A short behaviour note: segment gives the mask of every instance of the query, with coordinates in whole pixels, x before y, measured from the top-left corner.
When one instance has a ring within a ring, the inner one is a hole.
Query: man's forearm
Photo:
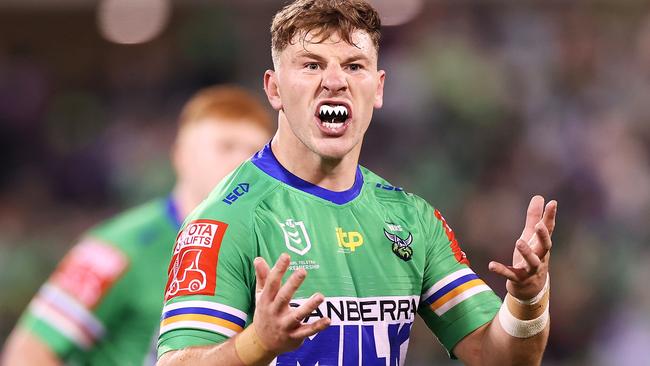
[[[548,338],[550,323],[548,311],[549,303],[548,280],[540,297],[532,302],[524,302],[517,300],[511,296],[507,295],[500,311],[488,327],[484,336],[484,344],[481,355],[487,365],[536,365],[540,364]]]
[[[467,365],[475,366],[492,365],[540,365],[549,335],[550,321],[548,312],[549,300],[548,286],[545,286],[545,290],[540,298],[531,303],[526,303],[515,299],[508,294],[505,299],[500,310],[491,322],[478,329],[459,343],[454,350],[455,354]]]
[[[550,325],[550,321],[542,331],[536,335],[528,338],[516,338],[506,333],[496,317],[485,330],[484,344],[482,348],[480,357],[483,361],[480,365],[524,365],[529,366],[541,364],[541,360],[545,349],[548,338]]]
[[[237,355],[234,345],[234,338],[227,341],[216,345],[197,347],[191,347],[180,350],[167,352],[161,356],[157,363],[157,366],[185,365],[210,366],[226,365],[239,366],[245,366]]]
[[[182,365],[215,366],[259,366],[267,365],[277,356],[273,352],[267,351],[261,344],[252,324],[241,333],[225,342],[214,345],[198,347],[191,347],[176,351],[171,351],[163,354],[157,362],[157,366]]]
[[[62,364],[57,355],[39,338],[28,330],[21,327],[17,326],[8,339],[0,361],[1,365],[30,365],[57,366]]]

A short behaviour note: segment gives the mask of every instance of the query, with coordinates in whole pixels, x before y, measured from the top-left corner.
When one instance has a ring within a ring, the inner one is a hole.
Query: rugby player
[[[7,342],[2,364],[11,365],[56,365],[64,363],[98,365],[138,365],[156,363],[155,353],[166,274],[174,241],[183,219],[195,206],[201,202],[220,180],[243,161],[251,156],[270,139],[272,128],[272,118],[260,101],[243,89],[232,86],[216,86],[199,90],[184,107],[179,119],[179,128],[171,154],[177,178],[173,192],[166,198],[154,200],[127,211],[89,230],[66,256],[32,301]]]
[[[522,235],[514,244],[512,265],[490,262],[489,269],[505,277],[508,294],[503,302],[473,271],[454,234],[440,212],[420,198],[393,185],[358,164],[363,139],[375,108],[382,107],[385,72],[377,68],[380,22],[376,11],[364,0],[297,0],[276,13],[271,28],[273,69],[264,73],[264,87],[271,106],[278,112],[278,128],[272,141],[219,185],[188,218],[177,239],[168,277],[158,350],[160,365],[404,365],[413,319],[418,313],[450,354],[468,365],[539,365],[547,341],[549,322],[548,308],[549,290],[548,267],[557,203],[536,195],[530,202]],[[207,280],[192,288],[187,279],[204,275]]]

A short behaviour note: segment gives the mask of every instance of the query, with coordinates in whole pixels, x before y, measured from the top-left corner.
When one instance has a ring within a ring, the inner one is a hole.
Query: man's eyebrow
[[[310,58],[321,62],[325,62],[327,60],[323,56],[307,51],[302,50],[297,52],[296,57]],[[362,53],[355,53],[345,58],[343,61],[344,64],[350,63],[356,61],[370,61],[369,57]]]
[[[296,57],[310,58],[313,59],[323,62],[325,61],[325,58],[319,55],[308,51],[303,50],[297,52]]]
[[[353,54],[344,59],[343,62],[345,64],[357,61],[370,61],[370,58],[364,54],[362,53],[356,53],[358,54]]]

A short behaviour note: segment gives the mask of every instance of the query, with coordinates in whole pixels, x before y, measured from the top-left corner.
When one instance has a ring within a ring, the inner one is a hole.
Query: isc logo
[[[403,188],[399,187],[395,187],[390,185],[380,183],[376,183],[376,188],[380,188],[389,191],[395,191],[399,192],[403,191]]]
[[[249,184],[247,183],[240,183],[234,190],[223,199],[223,202],[229,205],[233,203],[240,197],[249,191]]]

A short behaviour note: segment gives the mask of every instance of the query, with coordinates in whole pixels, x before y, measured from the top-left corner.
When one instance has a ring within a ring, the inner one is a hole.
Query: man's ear
[[[277,73],[272,70],[267,70],[264,75],[264,89],[268,99],[271,105],[276,111],[280,111],[282,108],[282,104],[279,87],[277,80]]]
[[[383,105],[384,82],[385,80],[385,72],[384,70],[380,70],[378,71],[379,77],[379,82],[377,88],[375,97],[374,108],[380,109]]]
[[[186,164],[184,164],[185,157],[180,146],[179,135],[182,131],[179,131],[172,145],[169,153],[170,161],[176,177],[177,181],[180,181],[181,177],[185,175],[185,172],[182,170]]]

